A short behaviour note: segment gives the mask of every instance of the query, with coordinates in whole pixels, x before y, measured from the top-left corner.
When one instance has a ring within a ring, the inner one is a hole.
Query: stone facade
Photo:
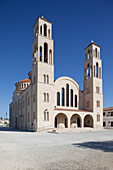
[[[10,127],[17,128],[26,130],[37,131],[42,129],[57,128],[64,128],[87,127],[94,127],[94,128],[103,126],[103,105],[102,82],[102,66],[100,56],[100,47],[92,42],[88,46],[85,50],[84,73],[84,91],[81,91],[79,86],[75,80],[69,77],[61,77],[54,81],[54,75],[53,50],[52,27],[52,23],[47,21],[44,17],[38,17],[36,22],[34,26],[34,39],[32,51],[33,55],[33,60],[32,71],[28,72],[29,79],[22,80],[14,85],[17,87],[13,94],[12,102],[10,104]]]

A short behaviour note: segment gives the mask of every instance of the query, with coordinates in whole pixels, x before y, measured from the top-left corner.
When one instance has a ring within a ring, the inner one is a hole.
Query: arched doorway
[[[70,120],[71,129],[72,128],[81,127],[82,122],[81,124],[81,119],[80,115],[76,114],[72,115],[72,116]]]
[[[92,129],[93,125],[93,117],[90,115],[86,115],[84,119],[84,127],[91,127]]]
[[[68,121],[67,116],[63,113],[58,113],[60,114],[56,115],[55,120],[55,128],[67,128],[68,126]]]

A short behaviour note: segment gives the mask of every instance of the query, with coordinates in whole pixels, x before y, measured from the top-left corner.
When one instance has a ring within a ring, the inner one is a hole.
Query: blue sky
[[[0,0],[0,66],[0,117],[5,115],[6,111],[9,112],[9,104],[12,99],[12,95],[15,88],[15,83],[27,77],[28,72],[32,69],[32,55],[33,31],[33,26],[38,16],[43,16],[49,21],[53,23],[54,54],[55,74],[55,80],[60,76],[66,75],[71,77],[75,79],[83,90],[83,75],[84,49],[92,40],[96,43],[101,46],[101,58],[103,62],[103,87],[104,107],[113,106],[113,43],[113,0],[97,0],[93,1],[89,0],[43,0],[44,1],[36,0],[9,0]]]

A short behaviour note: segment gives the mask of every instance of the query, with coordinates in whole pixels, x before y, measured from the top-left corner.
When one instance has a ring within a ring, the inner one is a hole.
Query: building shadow
[[[98,142],[100,141],[94,141],[96,142],[91,142],[77,143],[71,145],[75,145],[76,147],[80,147],[85,149],[86,148],[94,149],[99,150],[106,152],[113,152],[113,141],[104,141]]]
[[[0,133],[1,131],[10,132],[31,132],[27,130],[14,129],[10,127],[0,127]]]

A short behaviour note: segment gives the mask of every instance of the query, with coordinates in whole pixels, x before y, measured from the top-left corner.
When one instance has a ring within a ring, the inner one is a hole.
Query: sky
[[[73,78],[80,86],[81,90],[83,90],[83,82],[84,76],[83,63],[85,59],[84,50],[90,43],[92,40],[101,47],[101,52],[100,56],[102,60],[103,80],[103,102],[104,108],[107,107],[113,106],[113,42],[113,0],[96,0],[94,1],[88,0],[26,0],[0,0],[0,116],[5,117],[7,111],[9,115],[9,103],[11,103],[13,93],[15,89],[15,83],[23,79],[28,78],[28,73],[32,68],[32,46],[34,33],[33,32],[33,26],[38,16],[43,16],[49,21],[53,23],[54,56],[55,72],[55,79],[61,76],[68,76]]]

